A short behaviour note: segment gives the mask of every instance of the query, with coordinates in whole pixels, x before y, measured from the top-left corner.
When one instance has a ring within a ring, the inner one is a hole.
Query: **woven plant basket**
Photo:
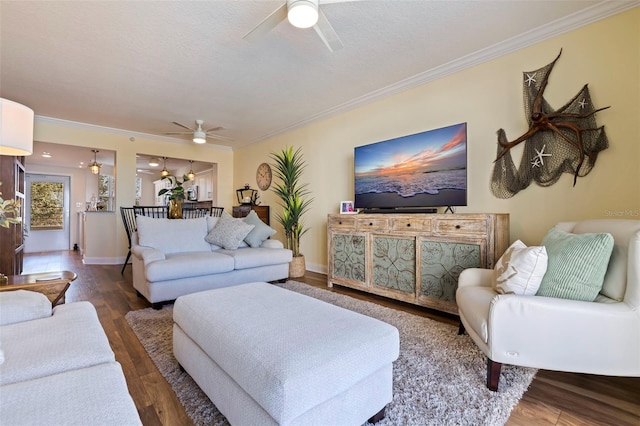
[[[305,259],[303,255],[293,257],[293,258],[289,265],[289,278],[296,278],[303,277],[306,269],[305,264]]]

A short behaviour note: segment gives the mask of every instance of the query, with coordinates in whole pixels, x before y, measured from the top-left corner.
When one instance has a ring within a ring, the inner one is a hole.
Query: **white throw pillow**
[[[518,239],[509,247],[498,261],[494,269],[494,288],[497,292],[502,294],[535,295],[547,270],[547,254],[545,246],[536,246],[528,247]]]
[[[207,242],[213,245],[221,246],[225,249],[237,249],[244,239],[255,226],[246,223],[241,219],[236,219],[232,217],[227,213],[223,212],[222,215],[213,228],[205,238]]]

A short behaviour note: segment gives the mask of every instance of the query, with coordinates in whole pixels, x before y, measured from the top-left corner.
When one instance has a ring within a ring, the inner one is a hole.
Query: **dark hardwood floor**
[[[79,276],[67,292],[67,302],[86,300],[94,304],[118,361],[122,364],[131,395],[135,402],[144,425],[188,425],[192,424],[170,387],[155,367],[124,318],[127,311],[145,308],[151,306],[143,299],[138,297],[132,287],[131,266],[126,267],[124,275],[120,275],[121,265],[83,265],[78,252],[65,251],[49,253],[33,253],[25,256],[24,273],[64,270],[74,270]],[[529,389],[514,410],[507,425],[640,425],[640,378],[609,377],[546,371],[540,370],[536,376]],[[422,308],[358,292],[350,289],[334,287],[334,291],[440,321],[457,324],[456,317]],[[326,276],[308,271],[304,278],[298,280],[314,286],[326,288]],[[631,341],[639,336],[630,336]]]

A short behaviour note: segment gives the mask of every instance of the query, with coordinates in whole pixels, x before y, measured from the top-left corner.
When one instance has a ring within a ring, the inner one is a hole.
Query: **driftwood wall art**
[[[599,152],[608,147],[608,141],[603,126],[597,127],[595,113],[610,107],[595,109],[586,84],[568,103],[555,111],[544,98],[544,92],[547,86],[550,74],[561,53],[562,49],[553,62],[538,70],[523,73],[523,93],[525,114],[530,128],[523,135],[509,142],[505,132],[502,128],[498,132],[497,157],[495,161],[491,184],[491,190],[497,198],[509,198],[529,186],[532,180],[544,187],[553,185],[561,177],[562,173],[569,173],[574,176],[573,185],[575,186],[578,177],[586,176],[593,168]],[[511,156],[511,149],[524,141],[524,148],[519,167],[515,166]]]

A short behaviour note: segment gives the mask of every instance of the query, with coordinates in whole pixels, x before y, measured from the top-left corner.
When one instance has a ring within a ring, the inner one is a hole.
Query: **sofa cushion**
[[[244,222],[255,226],[243,240],[251,247],[260,247],[263,241],[267,240],[268,238],[276,233],[276,230],[265,224],[258,216],[254,210],[251,210],[248,215],[244,218]]]
[[[575,234],[552,228],[541,242],[546,248],[548,256],[548,268],[536,295],[586,301],[594,301],[601,290],[613,247],[613,238],[611,234],[605,233],[595,233]]]
[[[258,248],[245,248],[234,250],[222,250],[218,253],[223,253],[233,259],[234,263],[234,269],[238,270],[258,267],[263,266],[274,265],[291,262],[292,258],[292,254],[291,250],[283,249],[264,248],[260,247]]]
[[[99,321],[94,307],[88,302],[76,302],[56,306],[53,310],[53,315],[46,318],[12,324],[0,327],[0,338],[2,342],[5,360],[0,366],[0,385],[25,381],[104,363],[115,361],[114,354],[110,347],[109,342]]]
[[[204,239],[207,234],[207,221],[206,217],[190,219],[175,219],[153,218],[139,215],[137,218],[137,229],[139,245],[155,248],[167,254],[206,251],[210,251],[211,247]]]
[[[234,268],[234,260],[230,257],[220,252],[202,251],[204,252],[178,253],[167,255],[165,260],[156,261],[145,265],[145,271],[146,277],[149,282],[156,282],[187,277],[191,277],[214,274],[232,271]]]
[[[54,375],[4,386],[0,394],[0,425],[58,425],[73,426],[124,425],[128,426],[142,425],[134,403],[128,391],[127,385],[120,364],[115,362],[111,362]]]
[[[494,287],[497,292],[502,294],[535,295],[545,274],[547,267],[547,254],[544,246],[536,246],[528,247],[518,239],[505,252],[498,261],[494,269]]]
[[[227,213],[223,212],[218,221],[210,232],[206,235],[205,239],[208,243],[220,246],[226,249],[237,249],[239,245],[254,227],[254,225],[247,224],[241,219],[236,219],[232,217]]]
[[[52,316],[52,306],[50,301],[44,294],[25,290],[17,290],[13,291],[8,291],[0,292],[0,325],[5,325]]]

